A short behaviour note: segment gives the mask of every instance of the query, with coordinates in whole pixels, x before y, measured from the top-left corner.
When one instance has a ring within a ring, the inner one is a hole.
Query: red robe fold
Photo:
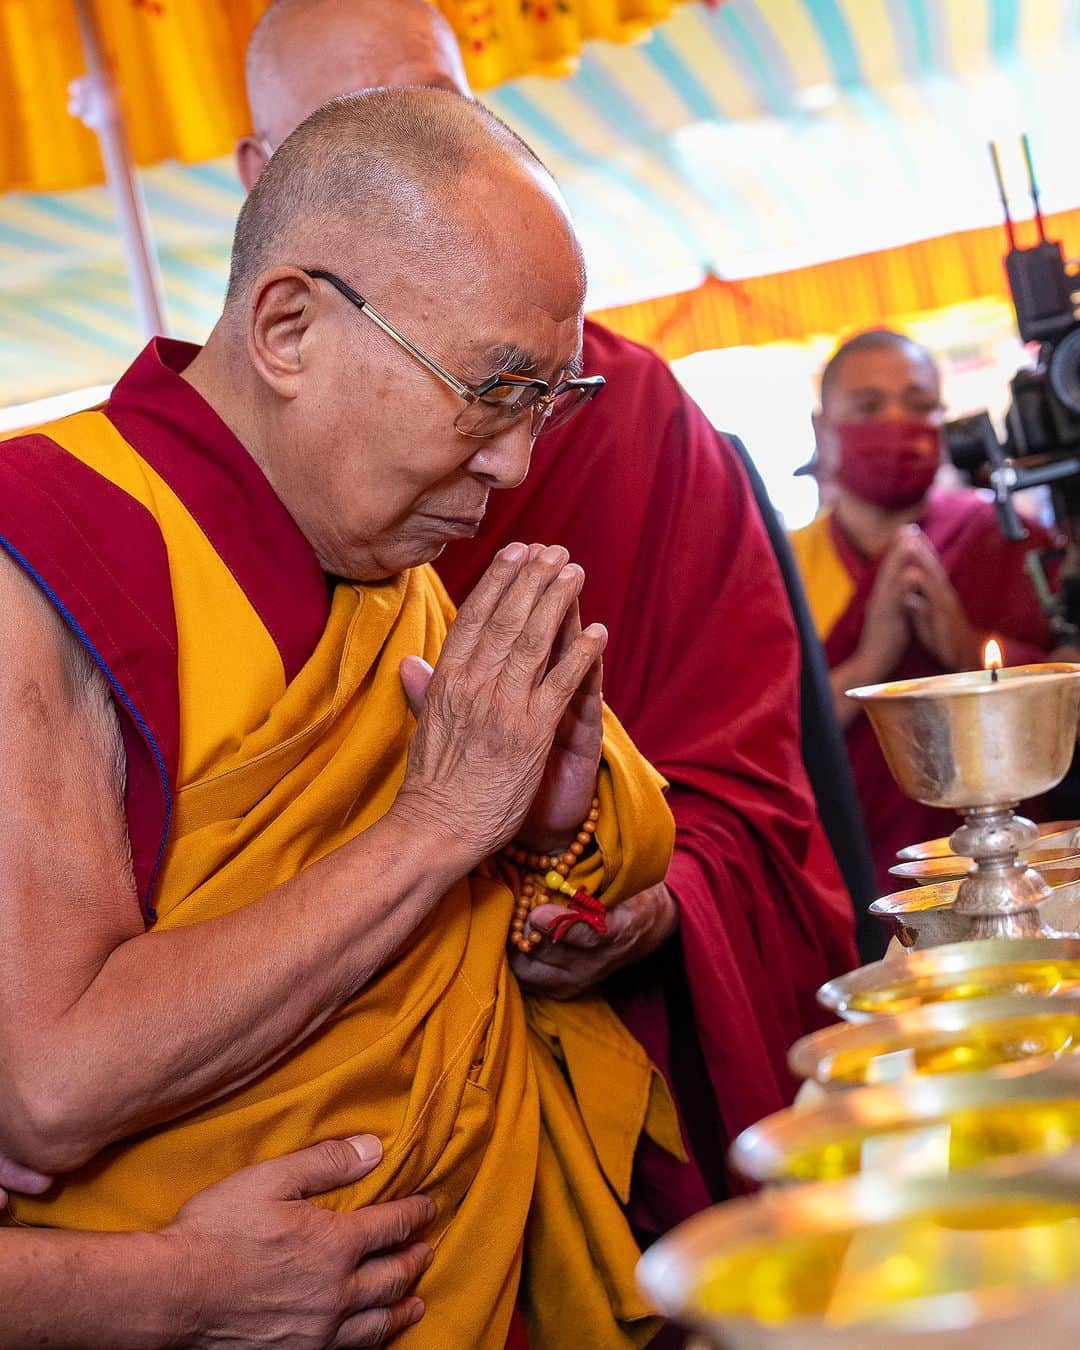
[[[1029,525],[1030,539],[1020,543],[1008,542],[1000,532],[993,506],[972,491],[933,494],[920,525],[939,555],[971,623],[979,630],[999,638],[1006,666],[1043,662],[1052,644],[1051,633],[1023,564],[1026,552],[1051,546],[1050,536],[1038,526]],[[951,833],[960,823],[956,813],[923,805],[903,795],[888,769],[868,718],[860,713],[849,726],[845,739],[867,826],[882,895],[904,888],[888,871],[900,848]],[[854,596],[825,640],[826,658],[831,669],[849,659],[857,647],[880,562],[860,555],[835,520],[831,522],[833,543],[855,586]],[[914,638],[890,679],[917,678],[945,673],[943,668]]]
[[[790,606],[744,472],[735,455],[657,356],[587,322],[583,368],[607,376],[608,388],[567,427],[539,438],[528,480],[514,492],[494,494],[480,536],[451,545],[436,567],[458,603],[476,583],[496,548],[511,540],[563,544],[584,568],[583,621],[603,620],[611,632],[605,660],[605,696],[643,752],[669,780],[678,838],[668,881],[679,905],[681,953],[664,952],[614,983],[613,999],[630,1028],[672,1081],[697,1166],[642,1156],[636,1220],[655,1232],[725,1193],[725,1146],[739,1130],[788,1103],[794,1090],[784,1059],[792,1041],[824,1020],[813,996],[821,983],[856,964],[851,907],[819,821],[800,754],[799,651]]]

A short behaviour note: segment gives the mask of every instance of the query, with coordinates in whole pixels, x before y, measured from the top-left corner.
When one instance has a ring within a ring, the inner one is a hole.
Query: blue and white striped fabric
[[[1024,189],[1014,137],[1024,128],[1032,133],[1048,210],[1080,205],[1074,141],[1080,0],[730,0],[717,10],[689,4],[637,46],[592,45],[575,76],[558,82],[529,78],[498,89],[487,99],[545,158],[565,188],[591,263],[590,304],[598,308],[692,287],[709,271],[735,277],[767,273],[993,222],[1000,216],[984,145],[992,135],[1008,138],[1010,179],[1018,197]],[[140,346],[107,193],[92,189],[75,193],[0,198],[0,403],[112,379]],[[142,176],[165,281],[170,324],[176,334],[201,340],[218,311],[240,192],[228,160],[191,168],[162,166]]]

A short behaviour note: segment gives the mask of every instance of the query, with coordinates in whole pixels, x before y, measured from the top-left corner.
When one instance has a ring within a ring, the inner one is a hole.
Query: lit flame
[[[1003,665],[1003,658],[999,643],[994,639],[989,639],[985,645],[983,653],[983,668],[989,670],[1000,670]]]

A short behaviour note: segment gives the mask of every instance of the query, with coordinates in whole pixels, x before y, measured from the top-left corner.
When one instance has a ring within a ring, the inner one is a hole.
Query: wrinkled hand
[[[608,635],[597,623],[581,631],[576,602],[584,576],[563,548],[512,544],[502,549],[458,613],[433,671],[420,658],[406,658],[400,671],[406,695],[418,719],[402,788],[392,810],[444,838],[447,849],[460,855],[464,872],[516,837],[530,849],[546,852],[564,846],[587,814],[595,788],[601,745],[601,657]]]
[[[355,1181],[371,1172],[382,1157],[378,1141],[366,1135],[356,1142],[334,1140],[246,1169],[200,1193],[185,1205],[163,1235],[177,1246],[176,1273],[191,1293],[184,1303],[196,1310],[197,1332],[183,1344],[210,1347],[290,1346],[291,1350],[325,1350],[377,1346],[423,1317],[423,1303],[407,1293],[432,1260],[431,1249],[410,1239],[434,1217],[434,1205],[424,1196],[414,1196],[347,1213],[326,1212],[305,1198]]]
[[[861,677],[867,683],[875,683],[887,679],[895,669],[910,641],[911,629],[904,603],[905,592],[903,575],[910,558],[914,542],[907,531],[901,531],[882,559],[868,604],[856,656]]]
[[[911,531],[911,543],[903,571],[906,609],[918,640],[946,671],[954,672],[981,668],[982,636],[970,623],[957,593],[932,544],[922,530]]]
[[[546,939],[528,955],[513,951],[510,965],[524,991],[561,1000],[571,999],[603,981],[622,968],[646,958],[671,936],[679,924],[676,903],[666,885],[661,883],[622,902],[607,913],[607,934],[601,935],[584,923],[578,923],[556,945]],[[546,933],[557,917],[569,912],[560,905],[538,906],[529,917],[529,929]]]
[[[42,1194],[51,1184],[52,1178],[25,1167],[0,1154],[0,1211],[6,1207],[9,1198],[8,1191],[34,1195]]]

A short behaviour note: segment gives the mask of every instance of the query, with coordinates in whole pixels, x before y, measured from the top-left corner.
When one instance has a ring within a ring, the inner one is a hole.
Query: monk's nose
[[[529,416],[520,418],[498,435],[486,440],[474,456],[471,466],[473,472],[496,490],[514,488],[524,480],[529,470],[534,440]]]

